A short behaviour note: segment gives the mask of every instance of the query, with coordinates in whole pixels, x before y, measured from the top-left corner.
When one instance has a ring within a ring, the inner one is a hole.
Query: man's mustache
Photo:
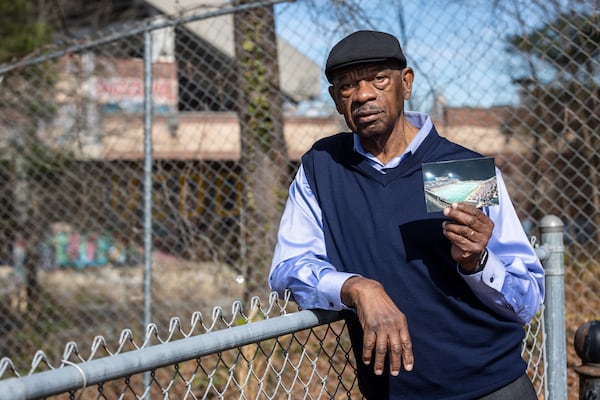
[[[373,105],[363,105],[353,110],[352,113],[353,117],[360,117],[374,114],[382,112],[381,108],[378,107]]]

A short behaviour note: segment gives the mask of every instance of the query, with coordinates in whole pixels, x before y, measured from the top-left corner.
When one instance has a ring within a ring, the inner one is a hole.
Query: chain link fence
[[[301,155],[316,139],[346,129],[328,96],[322,69],[328,49],[344,35],[358,28],[383,30],[398,35],[415,74],[415,92],[407,108],[431,114],[441,134],[496,159],[527,232],[535,236],[538,222],[546,214],[558,215],[566,226],[566,309],[570,398],[577,399],[577,379],[571,368],[580,363],[570,344],[579,324],[600,317],[600,125],[598,4],[594,1],[537,1],[491,2],[480,0],[439,2],[431,1],[333,1],[259,2],[171,1],[151,0],[128,7],[107,9],[91,23],[81,23],[81,11],[71,4],[48,20],[62,42],[0,65],[0,303],[0,355],[12,358],[17,370],[26,370],[38,348],[56,360],[67,342],[92,343],[97,334],[116,341],[123,328],[142,333],[149,322],[166,325],[174,315],[187,320],[197,311],[269,293],[266,279],[283,201]],[[143,99],[151,92],[151,108]]]
[[[179,318],[172,318],[167,329],[153,324],[148,325],[143,340],[135,337],[131,330],[123,330],[117,342],[111,344],[102,336],[96,336],[89,349],[80,348],[74,341],[66,344],[60,363],[53,362],[42,350],[35,353],[28,375],[21,375],[9,358],[0,359],[0,400],[19,400],[43,398],[111,399],[122,398],[148,399],[160,397],[167,399],[191,398],[248,399],[304,398],[309,399],[361,399],[356,374],[356,362],[343,318],[343,312],[308,310],[289,313],[290,292],[282,299],[272,292],[267,303],[262,303],[259,297],[252,298],[246,310],[240,302],[233,302],[230,315],[217,306],[209,319],[198,312],[193,313],[189,324]],[[527,334],[523,344],[523,356],[528,362],[528,372],[540,398],[562,398],[558,395],[547,397],[548,387],[544,376],[553,368],[543,350],[542,312],[526,328]]]
[[[71,342],[66,346],[60,364],[55,364],[40,352],[36,354],[31,367],[35,374],[23,377],[21,386],[8,379],[15,371],[6,358],[0,362],[0,374],[5,373],[1,382],[0,399],[28,399],[51,394],[55,399],[70,398],[85,399],[148,398],[181,399],[253,399],[304,398],[309,399],[360,398],[355,373],[354,356],[341,314],[337,312],[311,311],[287,313],[289,296],[280,300],[274,292],[265,303],[255,296],[245,309],[240,302],[234,302],[230,313],[217,306],[209,318],[196,311],[189,322],[173,318],[167,328],[150,325],[142,341],[128,330],[123,331],[117,342],[111,343],[97,336],[89,351]],[[142,371],[149,366],[153,366],[146,384]]]

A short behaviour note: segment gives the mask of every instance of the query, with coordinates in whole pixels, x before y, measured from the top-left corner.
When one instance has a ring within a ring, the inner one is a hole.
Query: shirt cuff
[[[472,287],[483,284],[499,292],[501,291],[503,286],[506,275],[506,268],[500,259],[490,251],[488,251],[488,259],[486,264],[481,272],[469,275],[461,274],[463,278],[467,283],[468,285]]]
[[[345,281],[351,277],[359,275],[357,274],[334,271],[332,271],[322,276],[318,284],[317,290],[323,297],[323,302],[327,304],[327,309],[337,310],[348,309],[348,307],[341,302],[341,289]]]

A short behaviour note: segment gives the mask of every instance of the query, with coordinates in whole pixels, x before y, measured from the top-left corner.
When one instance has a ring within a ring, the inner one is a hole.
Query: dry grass
[[[30,304],[30,312],[21,313],[18,308],[10,305],[16,298],[15,280],[8,275],[6,267],[0,269],[4,277],[0,281],[6,283],[0,292],[0,356],[8,356],[15,362],[19,370],[28,371],[34,352],[41,348],[48,355],[52,364],[58,364],[68,342],[75,342],[84,358],[88,358],[95,336],[104,336],[110,351],[116,350],[121,333],[125,329],[131,330],[137,345],[143,343],[146,330],[144,319],[144,265],[124,267],[105,266],[80,269],[64,268],[42,271],[38,275],[40,291],[38,303]],[[225,314],[230,313],[230,306],[236,300],[241,300],[243,287],[236,280],[237,274],[227,265],[212,263],[183,261],[157,252],[154,261],[152,276],[152,323],[156,324],[158,334],[162,337],[168,337],[170,321],[174,316],[180,318],[182,328],[188,331],[192,314],[199,311],[209,326],[211,322],[213,307],[222,306]]]

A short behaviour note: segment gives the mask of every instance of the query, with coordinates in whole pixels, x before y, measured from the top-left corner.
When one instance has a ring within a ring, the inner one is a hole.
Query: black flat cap
[[[337,69],[344,67],[361,63],[375,62],[391,60],[392,61],[397,61],[401,68],[406,67],[406,59],[404,55],[399,42],[396,37],[384,32],[362,30],[352,33],[340,41],[331,49],[326,63],[325,74],[328,80],[332,82],[333,72]]]

